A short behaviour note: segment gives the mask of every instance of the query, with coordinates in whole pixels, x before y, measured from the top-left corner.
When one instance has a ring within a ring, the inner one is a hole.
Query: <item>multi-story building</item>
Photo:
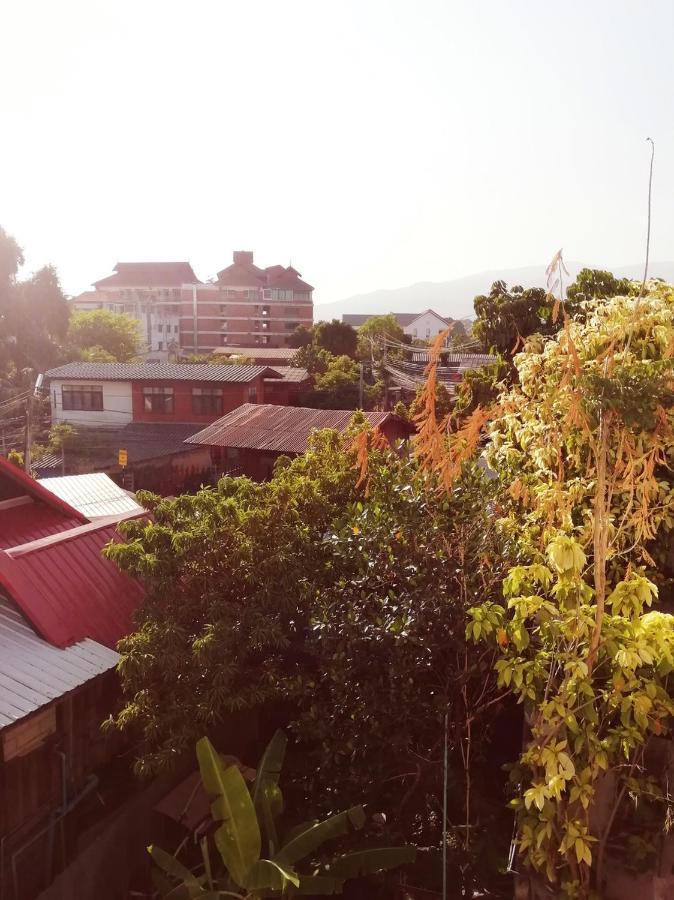
[[[83,293],[71,301],[72,308],[78,310],[107,309],[128,314],[139,322],[144,352],[164,361],[182,350],[188,353],[206,353],[222,347],[286,347],[288,337],[299,324],[311,325],[313,321],[313,287],[300,279],[300,273],[291,266],[276,265],[262,269],[255,265],[251,251],[234,251],[232,264],[221,271],[213,282],[203,283],[197,278],[189,262],[117,263],[113,274],[94,283],[94,290]]]
[[[189,262],[122,262],[115,265],[113,274],[94,283],[94,289],[72,299],[71,305],[74,310],[81,311],[101,309],[125,313],[138,320],[143,352],[157,354],[160,359],[180,350],[180,312],[184,285],[200,284]]]
[[[180,326],[181,348],[186,351],[196,353],[210,352],[220,347],[285,347],[289,337],[299,324],[311,326],[313,319],[313,287],[301,280],[299,272],[291,266],[285,267],[278,265],[262,269],[254,264],[253,252],[248,251],[234,251],[232,264],[218,273],[215,283],[193,285],[191,290],[183,289],[183,301]]]

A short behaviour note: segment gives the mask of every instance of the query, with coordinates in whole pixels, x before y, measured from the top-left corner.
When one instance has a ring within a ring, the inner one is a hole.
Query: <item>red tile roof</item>
[[[118,262],[114,268],[114,274],[93,283],[96,288],[105,287],[178,287],[184,284],[201,283],[195,274],[190,263],[186,261],[178,262]]]
[[[311,432],[316,429],[335,429],[341,432],[347,428],[354,414],[354,410],[329,410],[282,406],[267,404],[244,404],[187,439],[186,443],[220,447],[228,447],[284,453],[302,453],[306,451]],[[366,412],[362,413],[372,426],[376,427],[395,417],[389,412]]]
[[[271,266],[261,269],[253,263],[253,254],[249,252],[234,251],[234,262],[229,266],[218,272],[218,284],[228,286],[296,289],[302,291],[312,291],[313,287],[300,279],[300,273],[291,266],[287,267],[280,265]]]
[[[51,644],[62,648],[89,637],[108,647],[114,647],[118,640],[132,630],[132,614],[143,599],[143,588],[101,555],[102,548],[111,540],[119,540],[116,534],[118,520],[109,523],[84,525],[64,533],[53,535],[0,553],[0,589],[4,589],[40,635]]]

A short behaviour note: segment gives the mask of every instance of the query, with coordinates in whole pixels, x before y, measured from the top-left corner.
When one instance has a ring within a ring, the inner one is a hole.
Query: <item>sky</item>
[[[315,288],[315,302],[325,303],[370,290],[445,280],[488,269],[545,264],[560,246],[569,258],[603,266],[635,263],[644,256],[650,136],[656,143],[651,259],[674,260],[674,66],[671,62],[674,4],[669,0],[568,0],[564,3],[514,0],[128,0],[7,0],[0,5],[0,222],[24,247],[28,271],[50,262],[58,268],[65,291],[76,294],[110,272],[117,261],[189,259],[203,280],[230,262],[233,249],[251,249],[259,265],[293,264]]]

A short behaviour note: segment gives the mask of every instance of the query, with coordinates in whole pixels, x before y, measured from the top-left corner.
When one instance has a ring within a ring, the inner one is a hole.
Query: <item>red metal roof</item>
[[[43,504],[29,500],[26,504],[0,509],[0,548],[6,549],[82,525],[87,520],[75,512],[73,516],[66,516],[61,512]]]
[[[194,272],[190,263],[186,261],[177,262],[119,262],[114,268],[114,274],[93,283],[96,288],[103,287],[159,287],[174,286],[178,287],[184,284],[200,283]]]
[[[142,601],[143,591],[141,585],[122,572],[110,561],[101,556],[101,550],[110,540],[119,540],[116,531],[117,519],[99,524],[88,524],[5,551],[0,549],[0,584],[40,635],[51,644],[62,647],[90,638],[109,647],[114,647],[119,639],[132,630],[132,613]]]
[[[244,404],[187,439],[185,443],[299,454],[306,451],[311,432],[316,429],[335,429],[341,432],[347,428],[354,414],[354,410],[329,410],[282,406],[267,404]],[[373,427],[379,426],[388,420],[394,418],[390,412],[367,412],[362,413]]]

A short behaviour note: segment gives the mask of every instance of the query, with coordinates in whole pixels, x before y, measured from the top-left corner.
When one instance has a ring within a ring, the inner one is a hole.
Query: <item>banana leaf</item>
[[[373,848],[349,853],[339,857],[329,865],[329,874],[344,880],[395,868],[401,865],[414,862],[416,855],[416,848],[406,846],[405,847],[383,848]]]
[[[238,886],[244,885],[247,872],[260,857],[261,849],[261,835],[251,796],[242,775],[235,765],[224,770],[218,755],[207,738],[202,738],[197,743],[197,753],[203,784],[208,794],[216,798],[210,806],[214,820],[223,822],[214,835],[216,846],[231,877]]]
[[[283,763],[288,739],[283,731],[277,730],[268,744],[258,767],[252,793],[252,797],[257,816],[267,843],[268,852],[271,857],[275,854],[279,846],[279,841],[275,821],[283,809],[283,798],[278,784]]]
[[[291,885],[298,888],[300,884],[300,878],[293,870],[283,868],[271,860],[261,859],[252,866],[246,877],[245,888],[250,891],[257,891],[267,889],[283,892]]]
[[[147,849],[156,865],[165,873],[181,884],[169,892],[177,898],[182,896],[189,899],[197,897],[202,893],[201,882],[193,873],[173,856],[155,845],[150,845]]]
[[[360,830],[367,820],[362,806],[356,806],[311,826],[288,842],[274,857],[274,861],[283,866],[292,864],[310,855],[327,840],[347,834],[354,830]]]

